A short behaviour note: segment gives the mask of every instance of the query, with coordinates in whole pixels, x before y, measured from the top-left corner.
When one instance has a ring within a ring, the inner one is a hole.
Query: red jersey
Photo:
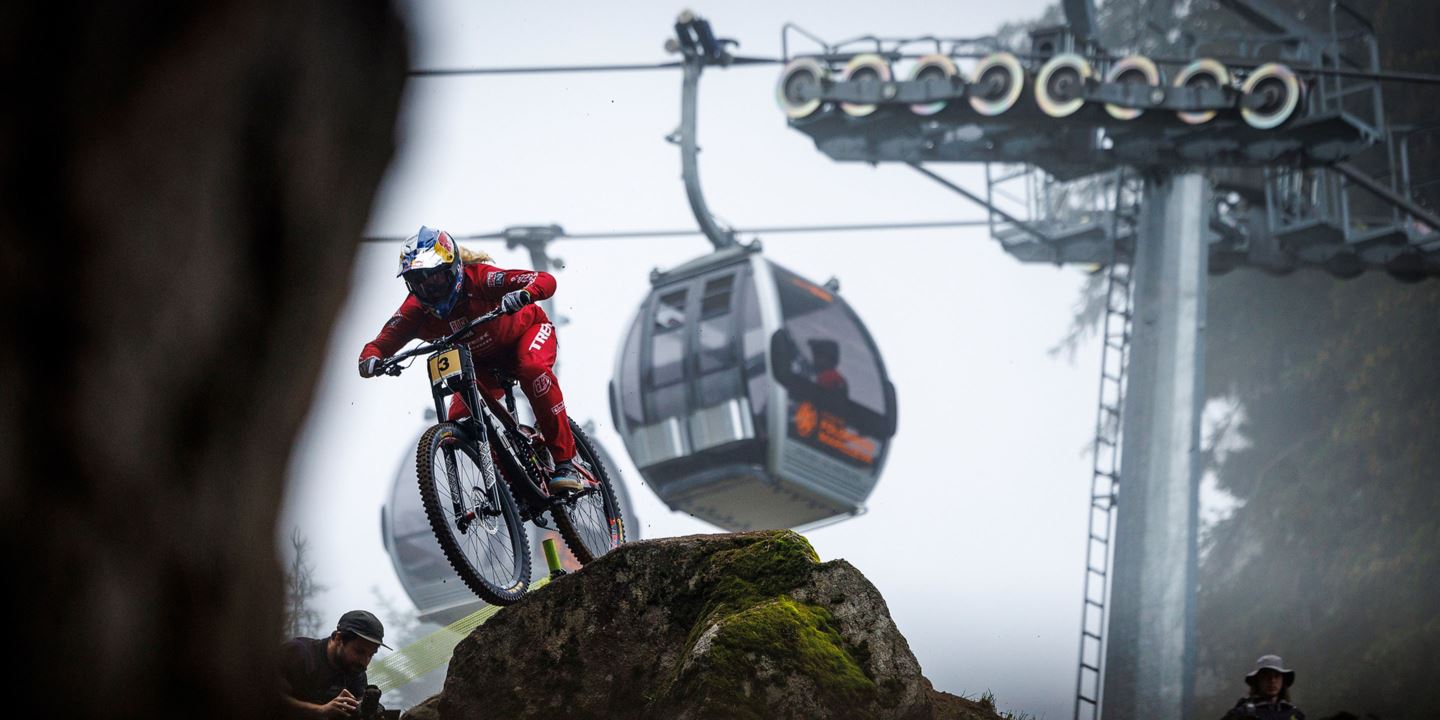
[[[363,348],[359,359],[391,357],[407,343],[417,338],[430,342],[455,332],[474,319],[498,307],[502,296],[516,290],[526,290],[535,302],[550,298],[556,289],[556,281],[550,273],[524,270],[505,270],[482,262],[463,265],[464,279],[460,297],[445,318],[437,318],[428,311],[413,294],[409,295],[396,312],[385,324],[377,337]],[[529,327],[550,321],[543,309],[533,302],[514,314],[497,318],[477,328],[468,344],[476,361],[513,358],[511,349]]]

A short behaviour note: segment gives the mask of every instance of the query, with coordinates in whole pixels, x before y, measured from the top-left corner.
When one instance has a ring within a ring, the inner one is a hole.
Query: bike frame
[[[476,318],[459,330],[433,343],[423,344],[387,359],[381,370],[387,374],[399,375],[401,362],[420,355],[433,354],[431,358],[455,349],[460,357],[460,372],[440,382],[431,382],[431,391],[437,417],[442,420],[447,417],[446,400],[451,394],[459,394],[471,411],[470,415],[456,422],[476,448],[486,482],[507,482],[518,502],[522,521],[533,521],[540,517],[554,500],[544,488],[544,479],[530,476],[522,464],[511,457],[511,466],[502,471],[495,466],[491,453],[492,435],[499,440],[504,451],[496,454],[514,456],[525,448],[514,448],[501,430],[510,430],[516,437],[523,438],[513,414],[481,388],[469,346],[463,340],[479,326],[502,315],[498,309]],[[511,389],[506,387],[507,398],[513,404]],[[500,420],[498,429],[491,421],[496,419]]]

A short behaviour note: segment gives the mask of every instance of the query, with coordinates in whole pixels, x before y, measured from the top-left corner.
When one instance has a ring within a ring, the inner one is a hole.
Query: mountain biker
[[[403,277],[410,294],[372,342],[365,345],[360,355],[359,372],[363,378],[377,375],[380,358],[390,357],[416,337],[432,341],[459,330],[475,318],[499,307],[507,314],[476,328],[468,343],[476,366],[498,367],[516,377],[536,416],[536,423],[556,464],[547,485],[551,491],[579,491],[583,486],[581,476],[572,463],[576,448],[559,382],[552,370],[557,356],[557,338],[553,324],[536,301],[550,298],[557,285],[550,273],[525,270],[506,270],[490,264],[490,255],[460,248],[447,232],[424,226],[404,243],[397,276]],[[452,422],[468,416],[470,410],[459,394],[452,396],[446,419]],[[482,390],[499,400],[504,392],[480,372],[476,374]]]

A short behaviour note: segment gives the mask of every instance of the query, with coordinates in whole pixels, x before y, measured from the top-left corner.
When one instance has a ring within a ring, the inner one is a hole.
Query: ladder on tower
[[[1100,389],[1094,442],[1079,659],[1074,710],[1074,720],[1098,720],[1100,715],[1105,643],[1106,609],[1113,549],[1111,539],[1115,524],[1114,515],[1120,475],[1121,420],[1132,325],[1132,251],[1138,223],[1137,190],[1133,180],[1127,182],[1122,173],[1116,185],[1116,200],[1112,217],[1113,258],[1107,267],[1105,306],[1102,323],[1102,347]]]

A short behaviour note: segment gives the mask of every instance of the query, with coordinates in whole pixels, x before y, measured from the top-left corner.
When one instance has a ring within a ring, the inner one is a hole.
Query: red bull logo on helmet
[[[453,241],[447,233],[441,232],[435,242],[433,251],[445,265],[453,262],[456,254]]]
[[[422,226],[419,232],[407,240],[401,252],[399,275],[412,270],[422,270],[435,268],[453,263],[458,253],[456,244],[449,234],[440,230]]]

